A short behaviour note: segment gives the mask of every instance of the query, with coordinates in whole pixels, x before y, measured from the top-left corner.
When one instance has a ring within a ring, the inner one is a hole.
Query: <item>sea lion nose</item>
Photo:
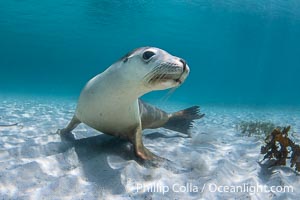
[[[184,59],[180,58],[180,61],[183,65],[183,71],[187,70],[186,69],[186,61]]]

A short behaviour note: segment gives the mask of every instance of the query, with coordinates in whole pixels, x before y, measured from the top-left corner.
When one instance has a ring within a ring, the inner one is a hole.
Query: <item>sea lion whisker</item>
[[[152,71],[153,72],[149,78],[148,81],[150,83],[152,83],[159,79],[159,77],[162,71],[164,71],[164,69],[160,67],[162,66],[160,65],[157,67],[158,68]]]
[[[159,82],[164,78],[162,77],[166,74],[162,73],[158,75],[157,82]]]
[[[166,78],[167,73],[165,72],[169,72],[172,66],[170,65],[164,65],[164,67],[162,71],[161,71],[159,76],[158,81],[161,81],[165,76]]]
[[[172,71],[173,66],[167,63],[163,63],[165,64],[161,64],[157,70],[155,70],[155,72],[152,77],[151,77],[149,82],[151,83],[155,82],[159,82],[168,75],[167,71],[168,72]]]
[[[162,97],[162,101],[165,102],[167,101],[176,90],[179,86],[177,86],[172,88],[166,93],[168,94],[166,94]]]
[[[156,75],[154,74],[160,69],[158,68],[162,65],[159,64],[152,69],[154,70],[152,70],[143,77],[143,80],[146,80],[146,82],[150,82],[148,81],[154,76],[152,75]]]
[[[157,71],[156,69],[156,72],[151,80],[151,82],[159,82],[168,70],[167,67],[160,67],[165,65],[161,65]]]

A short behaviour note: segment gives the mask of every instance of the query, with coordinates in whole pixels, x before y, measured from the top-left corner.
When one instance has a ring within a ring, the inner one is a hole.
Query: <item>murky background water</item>
[[[77,97],[84,84],[92,77],[101,72],[130,50],[142,46],[155,46],[166,50],[173,54],[185,58],[191,69],[191,73],[186,82],[172,95],[171,99],[202,104],[208,103],[219,104],[283,104],[288,105],[299,104],[300,100],[299,86],[300,58],[300,2],[296,0],[285,1],[281,0],[232,1],[202,0],[195,1],[179,0],[153,1],[79,0],[70,2],[65,0],[40,1],[36,0],[1,0],[0,5],[0,94],[11,93]],[[150,97],[161,98],[165,93],[155,92]]]

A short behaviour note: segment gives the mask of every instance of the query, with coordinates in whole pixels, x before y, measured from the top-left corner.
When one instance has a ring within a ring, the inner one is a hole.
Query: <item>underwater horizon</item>
[[[91,0],[75,1],[71,2],[64,0],[43,1],[31,0],[25,1],[5,0],[0,2],[0,65],[1,69],[0,78],[0,96],[24,95],[68,97],[77,98],[85,83],[92,77],[100,73],[128,52],[142,46],[153,46],[163,49],[176,56],[184,58],[189,65],[191,72],[185,83],[170,96],[169,100],[177,102],[187,102],[191,104],[260,105],[278,105],[297,106],[300,102],[299,88],[300,84],[300,2],[296,0],[286,1],[276,0],[258,1],[215,1],[204,0],[194,1],[177,0],[157,1],[113,1],[105,0],[99,1]],[[168,96],[166,91],[161,92],[153,92],[144,98],[148,99],[160,99]]]

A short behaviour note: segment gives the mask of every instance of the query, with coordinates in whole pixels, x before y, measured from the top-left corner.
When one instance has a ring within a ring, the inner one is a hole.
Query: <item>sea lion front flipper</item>
[[[144,146],[142,139],[142,128],[140,123],[137,128],[135,130],[132,140],[132,142],[134,146],[135,154],[140,158],[144,160],[150,160],[159,159],[160,157],[155,155]]]

